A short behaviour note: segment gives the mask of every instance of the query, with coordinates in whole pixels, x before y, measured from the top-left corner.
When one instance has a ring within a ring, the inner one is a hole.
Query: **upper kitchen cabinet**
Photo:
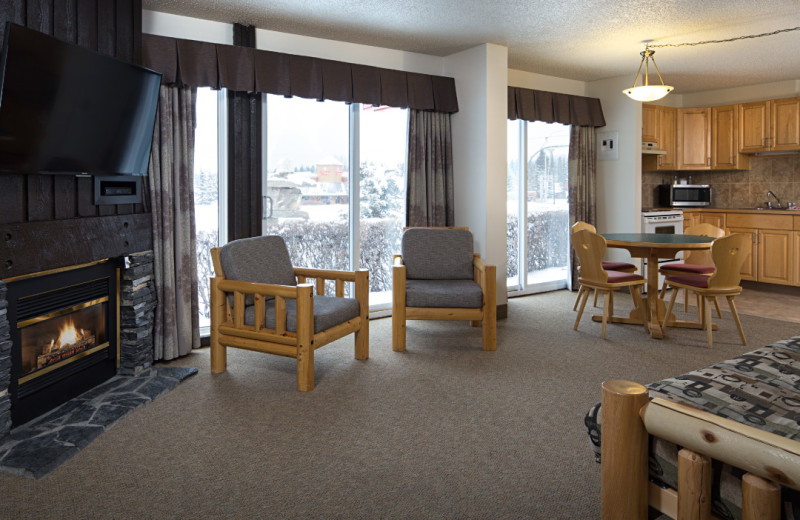
[[[751,153],[767,151],[769,150],[771,108],[771,101],[743,103],[739,105],[739,151],[742,153]]]
[[[738,141],[739,105],[711,107],[711,169],[721,169],[726,170],[749,169],[749,157],[739,153]]]
[[[657,106],[644,104],[642,106],[642,142],[654,142],[658,143],[657,128]]]
[[[739,149],[741,153],[751,153],[773,151],[791,151],[800,150],[800,97],[788,98],[741,104],[739,110]]]
[[[711,168],[711,108],[679,108],[677,112],[677,170],[707,170]]]
[[[659,155],[643,155],[643,170],[677,170],[676,154],[677,109],[669,107],[642,104],[642,142],[655,142],[659,150],[666,152]]]
[[[771,127],[772,133],[770,144],[772,151],[800,150],[800,97],[773,100],[771,113],[772,119],[772,123]]]

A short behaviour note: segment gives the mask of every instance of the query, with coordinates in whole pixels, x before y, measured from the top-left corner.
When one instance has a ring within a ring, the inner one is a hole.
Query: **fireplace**
[[[12,426],[16,426],[44,413],[108,379],[116,374],[119,357],[119,271],[111,261],[103,261],[80,267],[28,276],[8,281],[8,319],[10,326],[12,368],[10,386]]]

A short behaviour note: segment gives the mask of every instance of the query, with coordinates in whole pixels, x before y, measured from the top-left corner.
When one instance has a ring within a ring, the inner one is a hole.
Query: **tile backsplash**
[[[759,206],[767,200],[767,192],[771,190],[783,203],[790,202],[800,205],[800,155],[774,157],[750,157],[750,170],[676,171],[643,172],[642,187],[642,208],[658,207],[657,185],[664,183],[671,183],[675,175],[680,179],[688,179],[691,175],[693,184],[709,184],[712,188],[712,203],[714,207],[725,208],[747,208]]]

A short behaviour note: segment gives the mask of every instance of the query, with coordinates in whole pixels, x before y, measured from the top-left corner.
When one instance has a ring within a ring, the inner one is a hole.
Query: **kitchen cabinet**
[[[773,151],[779,151],[800,150],[800,97],[772,100],[771,119],[771,134],[770,149]]]
[[[657,105],[642,104],[642,142],[654,142],[658,143],[657,128]]]
[[[739,137],[739,105],[734,105],[711,107],[711,169],[717,169],[732,170],[749,168],[749,157],[739,153],[738,141]]]
[[[677,170],[708,170],[711,166],[711,108],[679,108],[677,112]]]
[[[800,231],[795,230],[793,233],[793,245],[792,249],[794,262],[793,263],[793,285],[800,286]]]
[[[692,227],[700,223],[700,213],[696,211],[688,211],[684,210],[683,213],[684,220],[683,225],[683,229],[684,231],[691,227]]]
[[[793,222],[793,215],[738,213],[733,212],[726,215],[727,229],[729,233],[744,233],[750,235],[753,248],[750,256],[742,267],[742,279],[770,283],[788,285],[795,284],[796,256],[795,232]]]
[[[758,268],[757,262],[758,258],[758,229],[746,228],[728,227],[726,231],[730,234],[742,233],[741,234],[749,235],[752,246],[751,252],[744,261],[740,271],[742,280],[749,280],[753,281],[757,280]]]
[[[643,111],[642,140],[657,143],[658,148],[667,153],[660,155],[643,154],[643,170],[677,170],[676,153],[677,109],[669,107],[654,105],[643,105]]]
[[[745,103],[739,105],[739,152],[744,153],[751,153],[773,151],[791,151],[800,150],[800,97],[793,97],[759,102]]]
[[[703,212],[699,214],[698,223],[707,223],[724,230],[726,227],[726,214],[719,212]]]
[[[739,105],[739,151],[742,153],[751,153],[769,151],[768,142],[770,135],[771,101],[761,101],[757,102],[743,103]]]

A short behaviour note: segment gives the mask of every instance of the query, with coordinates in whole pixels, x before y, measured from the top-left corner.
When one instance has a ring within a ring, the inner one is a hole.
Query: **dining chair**
[[[636,272],[637,268],[634,264],[625,262],[611,261],[603,260],[602,263],[603,269],[629,273],[633,273]],[[571,233],[581,230],[586,229],[593,233],[597,233],[595,226],[584,221],[577,221],[571,228]],[[573,311],[576,311],[582,295],[586,289],[581,285],[573,307]],[[595,289],[594,294],[594,300],[593,305],[597,307],[597,292]]]
[[[683,262],[664,264],[659,267],[659,272],[666,277],[671,276],[677,276],[686,274],[710,276],[714,273],[715,269],[710,250],[690,250],[684,252],[684,258]],[[725,236],[725,231],[719,227],[706,223],[688,227],[683,234],[698,236],[702,236],[714,238],[719,238]],[[688,312],[688,298],[689,292],[687,288],[684,292],[684,312]],[[714,296],[713,300],[718,317],[722,317],[721,310],[717,298]],[[667,285],[665,279],[659,296],[663,301],[666,291]]]
[[[635,304],[641,311],[641,317],[645,331],[649,334],[646,305],[642,298],[641,290],[646,283],[646,279],[638,274],[603,269],[602,260],[607,248],[606,239],[586,228],[572,233],[573,247],[579,259],[580,265],[579,281],[582,287],[588,288],[583,293],[580,306],[573,330],[577,330],[580,321],[589,295],[589,288],[604,294],[602,325],[602,336],[605,340],[607,323],[613,316],[613,292],[624,287],[629,287]]]
[[[700,308],[698,324],[706,330],[708,345],[712,348],[712,325],[710,307],[710,300],[718,296],[726,296],[743,345],[747,345],[746,340],[734,302],[734,297],[743,291],[740,285],[741,275],[740,270],[743,263],[751,251],[752,245],[750,238],[743,234],[735,234],[715,239],[711,247],[711,254],[715,267],[715,272],[709,276],[701,274],[685,274],[666,277],[667,286],[674,289],[662,325],[665,331],[677,294],[677,289],[687,289],[697,294]]]

